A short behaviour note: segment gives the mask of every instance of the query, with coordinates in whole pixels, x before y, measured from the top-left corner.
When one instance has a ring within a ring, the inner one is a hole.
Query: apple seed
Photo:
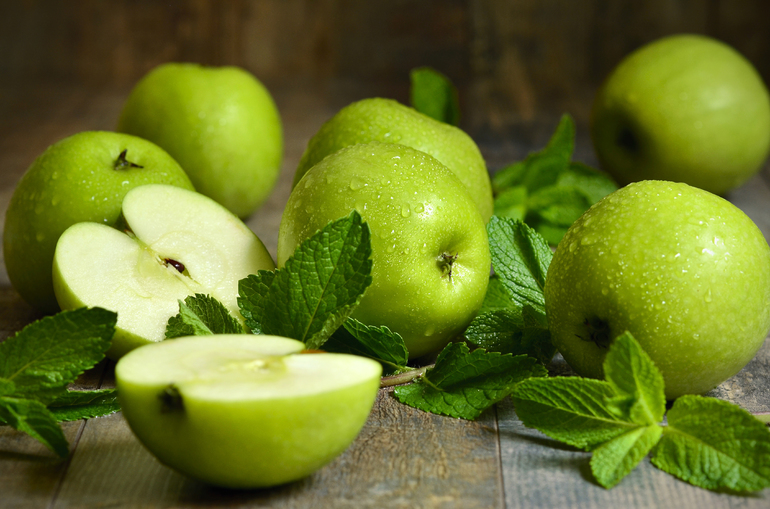
[[[164,262],[167,266],[170,265],[176,269],[179,273],[184,273],[185,269],[185,265],[180,262],[176,260],[168,258],[164,258]]]

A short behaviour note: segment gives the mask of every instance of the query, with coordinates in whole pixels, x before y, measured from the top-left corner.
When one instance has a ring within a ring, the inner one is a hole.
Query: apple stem
[[[142,166],[134,163],[126,159],[127,149],[124,149],[119,155],[114,166],[114,170],[121,170],[127,168],[145,168]]]
[[[416,369],[411,369],[407,371],[393,375],[381,377],[380,388],[388,387],[408,383],[424,376],[427,370],[435,366],[434,364]]]
[[[438,263],[442,270],[444,276],[448,277],[451,282],[452,275],[452,266],[454,261],[458,258],[457,254],[452,255],[452,254],[445,252],[438,256]]]

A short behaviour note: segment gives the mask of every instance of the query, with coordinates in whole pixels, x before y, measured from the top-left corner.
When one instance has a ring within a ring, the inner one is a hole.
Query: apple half
[[[125,195],[122,208],[125,231],[96,223],[78,223],[67,229],[58,240],[53,263],[53,279],[56,298],[62,310],[97,306],[118,312],[116,333],[107,355],[115,360],[140,345],[163,340],[168,319],[179,312],[178,301],[197,293],[207,294],[219,300],[237,318],[242,320],[237,303],[238,281],[258,271],[274,269],[274,262],[261,241],[243,222],[217,202],[198,193],[167,185],[148,185],[135,188]]]
[[[378,390],[382,366],[373,360],[347,354],[303,353],[304,343],[283,337],[245,334],[185,337],[145,346],[129,353],[117,363],[115,374],[121,408],[129,426],[146,448],[163,463],[190,477],[215,485],[232,488],[250,488],[274,486],[303,478],[331,461],[351,444],[365,424]]]

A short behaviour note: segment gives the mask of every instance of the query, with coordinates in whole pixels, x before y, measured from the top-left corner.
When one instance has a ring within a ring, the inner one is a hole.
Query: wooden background
[[[643,44],[664,35],[685,32],[709,34],[731,44],[755,64],[766,81],[770,78],[770,3],[766,0],[513,0],[219,0],[159,1],[147,0],[0,0],[0,89],[42,82],[91,87],[111,87],[125,91],[150,69],[165,61],[191,61],[212,65],[234,64],[250,70],[273,91],[289,88],[312,88],[335,109],[364,96],[383,95],[407,101],[409,69],[428,64],[444,72],[460,87],[464,114],[463,127],[482,142],[498,143],[511,136],[543,138],[553,126],[533,127],[539,119],[550,122],[566,110],[585,123],[593,95],[603,78],[624,55]]]

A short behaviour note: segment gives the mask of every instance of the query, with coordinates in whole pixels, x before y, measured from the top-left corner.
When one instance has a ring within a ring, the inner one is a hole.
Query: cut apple
[[[258,271],[274,269],[274,262],[261,241],[241,220],[213,200],[195,192],[164,185],[146,185],[130,190],[123,202],[122,211],[126,232],[96,223],[77,223],[61,234],[54,256],[53,271],[54,289],[58,303],[64,310],[88,306],[100,306],[118,313],[117,330],[108,356],[117,359],[132,349],[147,343],[164,340],[167,320],[179,312],[178,301],[197,293],[208,294],[222,302],[236,318],[242,320],[237,304],[238,281]]]
[[[115,375],[123,415],[138,438],[160,461],[188,476],[215,485],[233,488],[267,487],[300,479],[325,465],[345,450],[360,432],[372,407],[379,385],[381,365],[369,359],[346,354],[302,353],[304,346],[300,341],[274,336],[248,335],[216,335],[173,339],[134,350],[117,362]]]

